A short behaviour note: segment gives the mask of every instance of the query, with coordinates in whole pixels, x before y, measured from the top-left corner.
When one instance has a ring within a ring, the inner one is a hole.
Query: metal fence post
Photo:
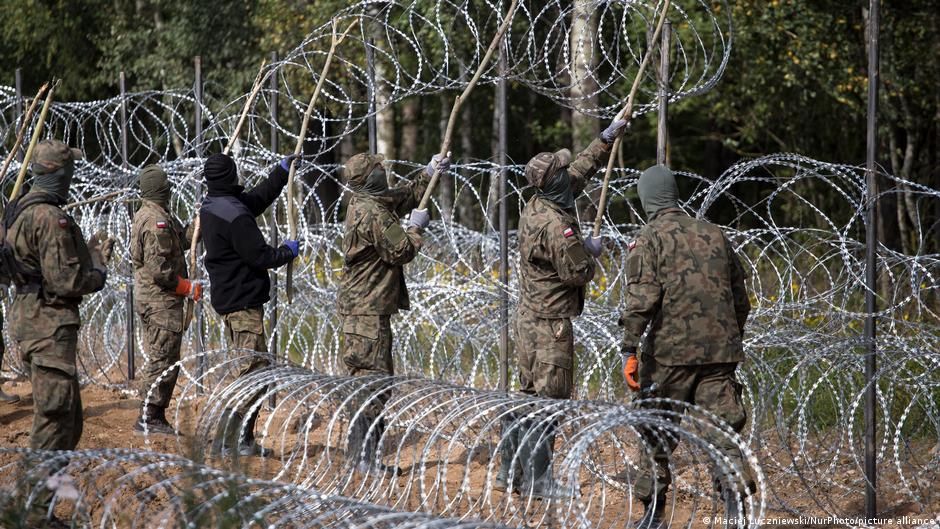
[[[877,105],[879,78],[879,36],[880,26],[879,0],[870,0],[868,41],[869,45],[868,70],[868,117],[867,130],[866,237],[865,312],[864,337],[866,346],[865,369],[866,384],[864,417],[865,425],[865,436],[866,514],[868,518],[874,518],[877,512],[876,417],[876,340],[876,264],[878,197],[876,174],[877,136]]]
[[[500,166],[499,177],[499,249],[500,253],[499,276],[501,290],[500,295],[499,380],[499,388],[504,391],[508,390],[509,384],[508,376],[509,370],[509,303],[508,290],[509,286],[508,267],[508,237],[507,170],[508,158],[507,154],[508,134],[507,74],[508,64],[506,47],[504,42],[500,48],[499,67],[500,80],[497,85],[497,91],[496,95],[499,115],[498,122],[498,162]]]
[[[127,283],[126,300],[127,336],[127,384],[129,388],[135,377],[135,354],[136,344],[134,298],[134,273],[132,263],[128,262],[129,270],[129,278]],[[121,71],[119,77],[119,87],[121,99],[120,115],[121,125],[121,150],[122,168],[126,174],[129,170],[128,160],[127,127],[126,81],[125,72]],[[133,205],[127,204],[128,215],[133,220]],[[132,178],[128,174],[128,184]]]
[[[366,53],[368,84],[367,95],[369,103],[369,112],[367,120],[369,147],[369,152],[376,155],[377,149],[377,130],[376,113],[375,90],[375,74],[374,51],[374,38],[367,38]]]

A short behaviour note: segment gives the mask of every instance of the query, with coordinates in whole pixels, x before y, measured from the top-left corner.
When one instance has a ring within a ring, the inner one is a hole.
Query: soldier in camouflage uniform
[[[7,248],[11,249],[16,268],[13,279],[17,290],[11,311],[10,332],[16,341],[26,364],[30,366],[34,405],[34,417],[29,446],[34,449],[69,450],[76,448],[82,432],[82,409],[76,365],[77,344],[80,321],[79,306],[83,296],[101,290],[107,277],[106,266],[113,243],[100,235],[94,235],[87,244],[77,224],[61,207],[66,203],[75,160],[81,158],[81,151],[69,148],[59,140],[44,140],[35,147],[30,170],[33,176],[32,190],[9,204],[4,215]]]
[[[725,421],[736,432],[742,431],[747,417],[741,399],[741,386],[735,379],[735,367],[744,360],[742,337],[750,306],[745,286],[746,275],[729,241],[716,225],[687,216],[678,206],[678,192],[673,172],[662,166],[654,166],[644,172],[638,182],[638,193],[649,221],[628,246],[626,307],[619,321],[624,328],[624,374],[629,388],[646,396],[683,401],[703,407]],[[652,430],[644,432],[645,441],[652,449],[656,476],[647,466],[639,474],[634,491],[647,508],[639,527],[654,528],[661,525],[667,487],[671,482],[669,459],[676,442],[672,437]],[[745,479],[723,489],[743,495],[754,490],[754,482],[738,448],[724,436],[714,435],[708,440],[726,455]],[[735,516],[738,497],[725,494],[729,517]],[[642,349],[642,363],[635,359],[641,336],[649,325],[649,331]],[[658,408],[681,411],[665,404],[657,403]],[[715,484],[720,490],[723,485],[716,475]]]
[[[515,324],[515,341],[522,392],[548,398],[569,399],[573,391],[574,341],[571,318],[579,316],[584,308],[585,285],[593,279],[595,268],[594,257],[599,256],[602,248],[599,239],[583,239],[575,213],[575,196],[583,191],[587,182],[607,160],[611,145],[624,130],[626,122],[619,119],[613,123],[572,162],[570,152],[566,149],[555,153],[543,152],[531,159],[525,169],[525,177],[536,193],[525,206],[519,222],[520,280],[520,302]],[[554,422],[531,417],[519,422],[516,417],[506,416],[503,423],[504,440],[501,449],[501,466],[496,478],[496,490],[522,490],[538,498],[551,498],[554,494],[554,483],[551,473],[555,427]]]
[[[342,358],[349,375],[393,375],[391,316],[401,310],[409,310],[410,304],[402,266],[413,260],[422,244],[421,234],[430,221],[427,210],[414,209],[411,213],[407,230],[401,227],[400,216],[417,206],[436,167],[440,165],[442,172],[447,172],[449,160],[436,155],[415,180],[389,189],[383,156],[364,153],[351,157],[345,165],[343,177],[353,193],[346,211],[343,245],[344,263],[337,308],[343,319],[344,344]],[[384,421],[373,425],[387,399],[387,395],[373,396],[367,407],[352,424],[346,452],[362,457],[355,462],[364,471],[398,471],[375,460],[377,444],[384,432]]]
[[[135,271],[135,308],[143,324],[142,329],[149,359],[142,372],[139,389],[141,413],[133,428],[139,432],[174,433],[165,415],[178,375],[178,367],[163,373],[179,361],[184,325],[184,299],[188,298],[197,303],[201,297],[202,285],[189,281],[184,252],[190,248],[192,225],[185,229],[169,211],[171,189],[165,171],[159,165],[148,165],[140,173],[140,194],[142,202],[134,217],[131,235],[131,257]]]

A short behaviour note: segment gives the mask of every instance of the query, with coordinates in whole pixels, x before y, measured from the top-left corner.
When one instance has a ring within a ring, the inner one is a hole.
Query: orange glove
[[[202,285],[199,283],[195,283],[187,279],[178,276],[178,283],[174,294],[189,298],[197,302],[202,298]]]
[[[623,356],[623,374],[627,385],[630,390],[637,393],[640,389],[640,385],[638,381],[638,360],[636,354],[628,354]]]

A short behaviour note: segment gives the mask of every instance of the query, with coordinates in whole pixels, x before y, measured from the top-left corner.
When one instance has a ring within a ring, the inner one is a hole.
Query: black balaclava
[[[74,172],[74,161],[70,160],[60,168],[50,172],[41,172],[44,170],[37,164],[33,164],[32,172],[34,173],[32,185],[32,189],[37,190],[41,190],[54,196],[59,204],[65,204],[68,200],[70,186]]]
[[[671,170],[661,165],[654,165],[643,172],[638,180],[637,191],[642,205],[647,215],[647,220],[651,220],[658,212],[664,209],[678,207],[678,190],[674,174]]]
[[[142,199],[151,201],[166,209],[168,206],[171,193],[171,188],[166,173],[159,165],[153,164],[143,168],[140,175],[140,193]]]
[[[204,176],[206,180],[208,189],[208,195],[213,196],[230,196],[239,195],[245,188],[238,184],[237,171],[236,164],[230,156],[219,153],[208,156],[204,165]]]
[[[387,175],[383,165],[377,165],[368,176],[360,191],[366,194],[377,196],[384,194],[388,189]]]
[[[575,208],[575,199],[571,189],[570,178],[566,167],[554,172],[554,175],[546,181],[542,188],[537,193],[539,196],[556,204],[563,209],[572,210]]]

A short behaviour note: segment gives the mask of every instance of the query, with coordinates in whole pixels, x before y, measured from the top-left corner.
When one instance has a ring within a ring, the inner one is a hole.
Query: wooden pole
[[[294,151],[294,155],[299,157],[301,155],[309,121],[315,104],[329,70],[336,48],[347,36],[354,26],[359,23],[359,19],[354,20],[338,38],[335,18],[332,23],[331,46],[313,93],[304,114],[300,132]],[[295,201],[295,189],[294,182],[297,168],[296,158],[291,161],[289,169],[287,212],[289,227],[289,237],[293,240],[297,240],[297,209]],[[293,260],[288,263],[285,290],[288,304],[292,303],[293,285]]]
[[[500,42],[511,22],[518,4],[518,0],[512,0],[509,10],[480,63],[474,75],[462,93],[456,99],[450,114],[444,136],[439,153],[440,157],[447,157],[450,153],[450,145],[454,127],[462,105],[478,82],[495,52],[499,47]],[[440,177],[440,164],[435,169],[417,209],[426,209],[429,200],[435,186]]]
[[[632,118],[632,111],[636,94],[645,71],[650,62],[655,45],[661,34],[671,0],[665,0],[663,8],[655,31],[650,41],[648,49],[641,63],[625,106],[616,116],[615,120],[625,119],[629,122]],[[596,216],[592,234],[595,238],[599,236],[605,212],[609,182],[615,157],[611,155],[608,160]],[[622,139],[618,136],[611,148],[611,153],[616,152],[619,148]]]
[[[238,138],[242,127],[253,102],[260,91],[265,79],[264,73],[264,69],[267,63],[266,58],[262,63],[261,67],[253,83],[252,89],[247,99],[235,128],[226,146],[223,150],[223,154],[228,155]],[[199,215],[197,213],[190,250],[190,275],[194,281],[198,276],[198,272],[196,267],[197,261],[197,245],[201,232],[201,224]]]
[[[5,160],[0,174],[0,178],[5,181],[8,168],[12,161],[18,154],[26,131],[37,106],[43,95],[48,88],[48,83],[44,83],[40,88],[36,95],[31,102],[23,118],[14,144]]]
[[[32,135],[13,189],[10,196],[10,201],[17,198],[21,190],[34,147],[38,142],[41,136],[45,120],[54,94],[55,88],[59,85],[59,80],[54,80],[46,95],[37,123]]]

